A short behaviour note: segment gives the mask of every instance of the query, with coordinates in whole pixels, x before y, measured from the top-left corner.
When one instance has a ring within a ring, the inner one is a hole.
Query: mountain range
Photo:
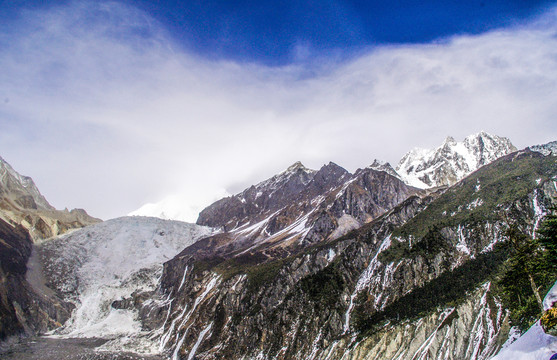
[[[513,346],[511,339],[516,338],[497,280],[509,260],[507,228],[513,223],[532,237],[543,218],[557,202],[557,142],[517,150],[508,139],[481,132],[458,142],[449,136],[440,147],[431,150],[415,149],[406,154],[395,168],[379,160],[352,173],[332,162],[315,171],[298,162],[272,177],[216,202],[201,211],[196,224],[138,216],[119,218],[100,223],[81,211],[58,211],[51,207],[30,179],[20,175],[2,160],[0,194],[0,261],[3,281],[0,285],[0,339],[18,334],[30,336],[50,331],[48,341],[55,341],[61,350],[75,339],[98,339],[97,350],[83,349],[83,357],[103,359],[125,356],[130,359],[393,359],[491,359],[501,351],[501,356],[543,358],[557,346],[557,340],[536,327]],[[8,360],[24,356],[29,348],[16,344],[3,353]],[[48,225],[43,232],[32,232],[39,219]],[[557,297],[557,290],[544,283],[539,286]],[[46,346],[41,336],[28,346]],[[68,229],[85,228],[45,240]]]
[[[465,138],[462,142],[458,142],[449,136],[439,147],[432,149],[415,148],[404,155],[399,162],[395,170],[389,163],[377,159],[365,169],[383,171],[403,181],[406,185],[421,189],[428,189],[443,186],[450,186],[482,166],[504,155],[517,150],[507,138],[496,136],[482,131]],[[129,214],[140,216],[153,216],[168,219],[183,220],[182,214],[190,214],[190,208],[180,210],[179,201],[172,201],[172,196],[160,202],[153,204],[147,204]],[[310,179],[315,170],[306,169],[307,178]],[[300,166],[304,168],[299,162],[291,166],[295,168]],[[264,181],[254,187],[265,187]],[[277,177],[266,181],[281,181]]]

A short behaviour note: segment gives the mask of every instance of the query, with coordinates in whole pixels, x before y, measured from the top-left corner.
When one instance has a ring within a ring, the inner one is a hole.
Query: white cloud
[[[94,215],[106,218],[123,215],[149,202],[156,202],[178,192],[183,200],[201,208],[203,200],[222,193],[223,187],[231,193],[274,174],[299,159],[312,168],[332,160],[350,170],[368,165],[375,158],[396,162],[410,147],[434,147],[448,135],[460,138],[483,129],[509,138],[519,147],[550,141],[557,137],[557,61],[556,16],[554,10],[532,23],[475,36],[461,36],[430,44],[374,48],[347,62],[323,64],[316,70],[299,64],[275,69],[260,65],[206,60],[184,50],[167,35],[163,26],[141,11],[118,3],[91,4],[77,1],[71,5],[26,13],[3,31],[0,41],[0,135],[0,154],[19,171],[34,178],[47,198],[57,207],[84,207]],[[300,56],[308,57],[306,46]]]

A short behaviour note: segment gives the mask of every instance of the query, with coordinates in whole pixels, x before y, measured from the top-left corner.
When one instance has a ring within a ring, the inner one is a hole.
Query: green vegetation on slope
[[[339,298],[344,289],[345,283],[342,273],[340,269],[339,262],[333,262],[322,270],[312,275],[303,278],[300,282],[300,287],[309,297],[313,302],[330,307],[336,307],[339,303]]]
[[[551,179],[557,172],[557,164],[555,157],[549,156],[545,157],[539,153],[526,151],[509,155],[481,168],[448,190],[428,206],[427,210],[423,211],[393,232],[393,236],[407,238],[411,235],[418,239],[423,237],[433,228],[457,227],[458,225],[473,226],[480,222],[489,221],[494,222],[501,219],[506,208],[518,199],[523,198],[532,192],[537,185],[540,178],[542,182]]]
[[[379,260],[385,264],[403,259],[414,259],[419,256],[426,260],[431,259],[441,252],[451,252],[451,247],[444,235],[444,229],[455,229],[462,226],[468,229],[481,229],[488,224],[504,224],[510,219],[525,226],[532,214],[524,214],[521,206],[510,206],[531,201],[528,196],[542,183],[553,180],[557,171],[557,163],[554,157],[527,151],[507,156],[481,169],[448,190],[421,212],[393,232],[393,239],[402,238],[407,241],[393,241],[391,247],[379,254]],[[514,251],[506,243],[495,247],[494,251],[478,255],[453,271],[448,271],[421,287],[396,300],[380,312],[374,312],[369,300],[363,295],[358,297],[353,317],[356,329],[364,333],[376,330],[387,322],[392,323],[421,316],[464,299],[467,293],[486,281],[494,281],[498,285],[510,265],[509,255]],[[513,324],[524,326],[540,314],[528,277],[516,270],[507,280],[517,289],[511,299],[507,295],[506,307],[517,313]],[[536,268],[535,281],[542,294],[554,283],[557,264],[557,241],[551,237],[542,247],[549,249],[543,259]],[[496,293],[503,298],[503,286],[493,286]],[[549,265],[553,272],[542,273],[542,268]],[[557,222],[554,218],[551,223],[557,229]],[[512,281],[520,275],[522,280]]]
[[[541,225],[538,238],[533,239],[519,230],[517,226],[513,225],[508,230],[510,257],[505,264],[505,268],[499,282],[501,289],[501,295],[503,302],[510,312],[510,321],[513,326],[517,326],[523,331],[527,330],[543,313],[542,296],[550,289],[557,279],[557,257],[555,253],[557,246],[557,217],[554,213],[546,216]]]
[[[355,329],[363,334],[377,330],[387,323],[394,324],[406,320],[424,316],[439,308],[453,306],[460,302],[472,291],[487,281],[494,280],[503,263],[507,258],[508,254],[505,246],[496,246],[494,251],[478,255],[475,259],[470,260],[452,271],[447,271],[424,285],[399,298],[379,312],[371,313],[368,302],[359,303],[354,309],[353,318]]]

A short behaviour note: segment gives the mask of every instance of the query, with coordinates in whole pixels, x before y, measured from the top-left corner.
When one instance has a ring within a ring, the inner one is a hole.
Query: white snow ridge
[[[480,167],[516,150],[510,141],[506,138],[488,134],[483,132],[466,137],[463,142],[458,142],[452,137],[447,137],[442,145],[435,149],[424,149],[416,148],[407,153],[399,162],[396,171],[407,184],[420,188],[427,188],[445,185],[452,185]]]
[[[52,336],[71,337],[99,337],[113,340],[104,345],[108,349],[112,347],[142,353],[158,353],[158,343],[143,333],[135,310],[115,309],[110,305],[116,300],[120,300],[130,297],[133,292],[139,290],[154,290],[162,273],[162,264],[199,239],[213,233],[210,228],[182,222],[143,217],[124,217],[93,225],[51,241],[43,243],[41,251],[49,254],[45,268],[61,291],[76,304],[76,308],[63,328],[56,331]]]

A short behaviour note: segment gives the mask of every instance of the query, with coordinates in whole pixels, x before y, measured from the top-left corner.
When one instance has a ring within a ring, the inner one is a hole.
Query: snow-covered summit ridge
[[[532,151],[540,152],[541,153],[545,156],[551,155],[556,156],[557,156],[557,141],[553,141],[546,144],[531,146],[528,148]]]
[[[46,210],[54,210],[54,209],[40,192],[31,177],[24,176],[15,171],[10,164],[0,157],[0,195],[15,195],[19,196],[24,195],[28,195],[32,197],[37,207]]]
[[[458,142],[449,135],[440,146],[434,149],[415,148],[403,156],[398,165],[396,171],[407,184],[420,188],[428,188],[453,184],[470,174],[470,173],[500,157],[517,150],[508,138],[482,132],[466,137],[462,142]]]

